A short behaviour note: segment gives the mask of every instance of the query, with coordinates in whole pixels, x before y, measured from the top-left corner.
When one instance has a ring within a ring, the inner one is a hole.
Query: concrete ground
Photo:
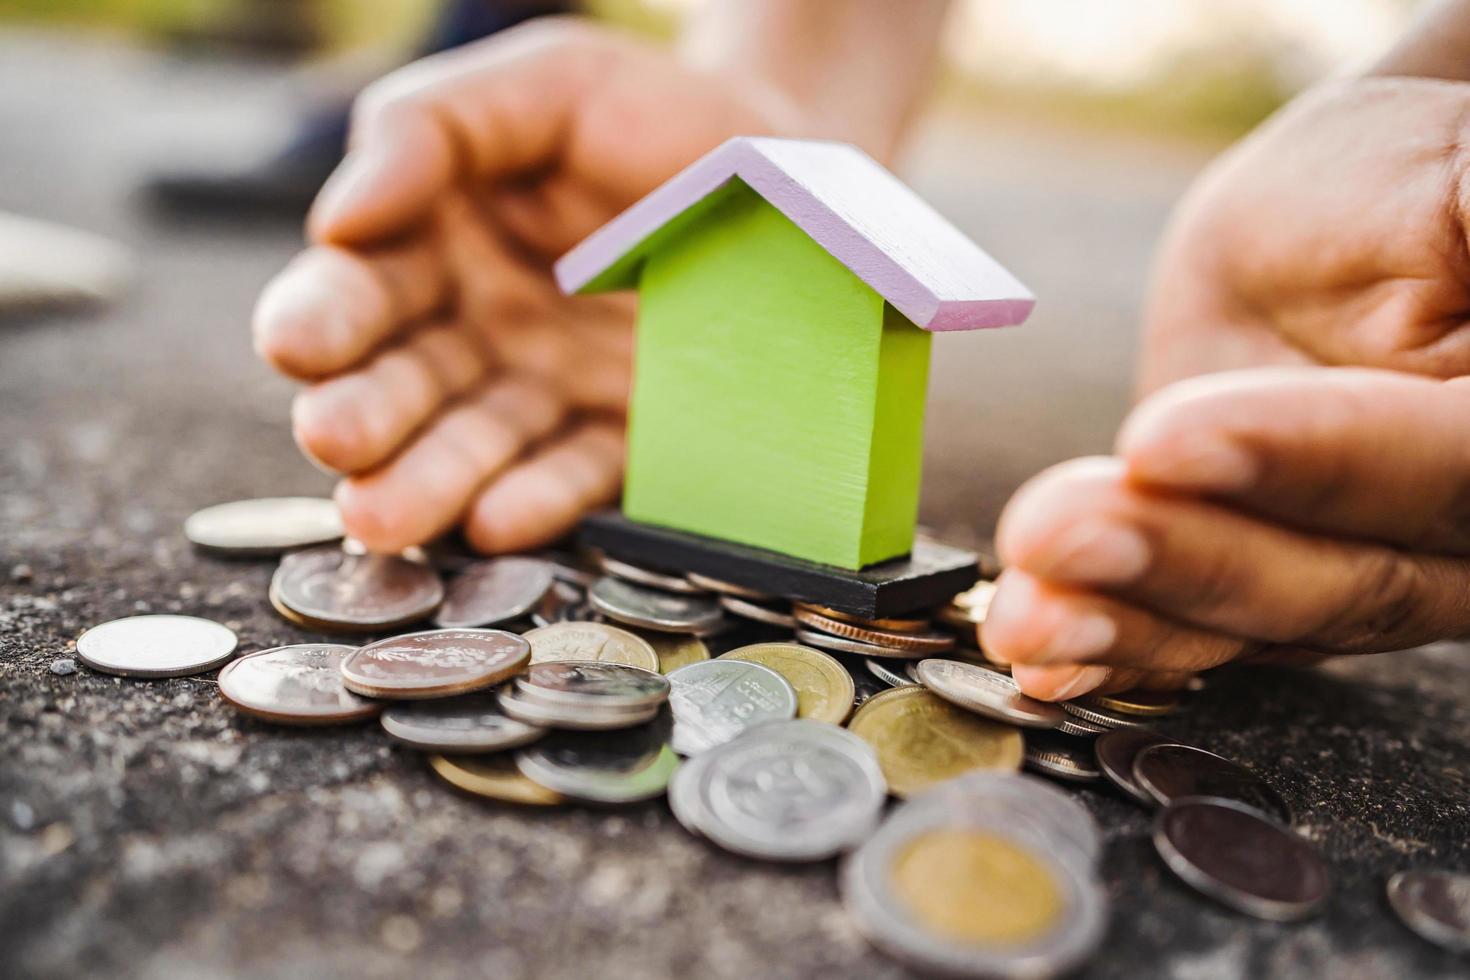
[[[326,491],[329,482],[296,456],[285,419],[290,389],[252,359],[245,323],[255,292],[300,242],[289,223],[151,220],[128,195],[147,159],[183,133],[223,153],[244,152],[278,83],[259,68],[182,66],[118,46],[14,33],[0,38],[0,207],[102,231],[136,248],[142,273],[135,293],[101,314],[0,320],[0,976],[836,977],[905,975],[859,939],[836,902],[833,866],[769,867],[743,861],[690,839],[660,803],[626,810],[528,811],[457,796],[431,777],[418,754],[393,747],[373,728],[299,733],[245,720],[220,702],[210,677],[145,683],[50,669],[88,625],[135,612],[191,612],[228,623],[249,651],[303,638],[266,603],[270,563],[227,563],[193,554],[178,529],[193,508],[241,496]],[[1087,977],[1463,977],[1465,963],[1421,942],[1394,919],[1382,895],[1385,876],[1405,867],[1470,868],[1470,660],[1462,646],[1446,645],[1302,673],[1262,669],[1224,674],[1169,731],[1254,765],[1281,790],[1333,864],[1336,891],[1324,915],[1300,926],[1265,925],[1222,910],[1176,884],[1151,851],[1146,814],[1106,792],[1078,792],[1108,836],[1103,872],[1112,903],[1111,930]],[[915,185],[1037,290],[1042,302],[1031,324],[1005,333],[940,338],[934,363],[924,519],[953,537],[986,532],[1013,487],[1048,462],[1105,449],[1124,408],[1146,258],[1170,203],[1208,151],[998,118],[945,116],[927,128],[911,159]]]

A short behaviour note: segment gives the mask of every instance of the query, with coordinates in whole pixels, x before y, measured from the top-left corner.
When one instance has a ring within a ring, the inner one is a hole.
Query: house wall
[[[642,269],[634,389],[630,410],[629,457],[623,508],[630,518],[766,548],[827,564],[855,568],[907,552],[911,546],[917,501],[922,414],[929,336],[897,315],[886,316],[882,299],[772,207],[738,181],[700,204],[667,232]]]

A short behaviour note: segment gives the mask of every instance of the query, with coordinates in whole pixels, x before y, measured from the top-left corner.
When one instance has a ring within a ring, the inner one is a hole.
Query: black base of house
[[[609,510],[587,516],[578,530],[581,542],[628,563],[675,574],[691,572],[787,599],[822,605],[863,618],[893,617],[941,605],[974,584],[979,578],[978,557],[972,552],[920,539],[909,556],[854,571],[785,556],[774,552],[628,520],[621,512]]]

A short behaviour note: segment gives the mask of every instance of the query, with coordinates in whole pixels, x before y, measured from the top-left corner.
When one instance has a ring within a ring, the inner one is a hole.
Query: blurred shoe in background
[[[209,211],[257,215],[271,212],[301,216],[344,153],[351,100],[331,94],[321,96],[318,104],[301,107],[283,142],[251,158],[202,163],[187,159],[156,165],[144,180],[143,189],[153,205],[161,210],[194,213]],[[428,36],[412,52],[413,59],[477,40],[536,17],[570,12],[572,0],[443,0]]]

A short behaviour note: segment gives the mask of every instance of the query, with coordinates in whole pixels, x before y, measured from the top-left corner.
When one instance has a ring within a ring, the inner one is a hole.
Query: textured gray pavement
[[[87,625],[134,612],[186,611],[229,623],[247,651],[302,638],[266,604],[269,563],[228,563],[192,554],[177,529],[193,508],[241,496],[326,490],[327,480],[297,458],[285,422],[289,388],[252,360],[245,324],[255,291],[294,250],[299,233],[276,223],[150,222],[127,198],[140,165],[180,125],[208,134],[220,153],[242,143],[274,81],[244,68],[183,69],[120,47],[13,34],[0,39],[0,207],[105,231],[139,250],[142,281],[125,303],[98,315],[0,321],[0,976],[279,977],[860,977],[904,975],[861,943],[835,901],[833,864],[781,869],[744,862],[689,838],[660,803],[627,810],[527,811],[459,797],[434,780],[417,754],[390,746],[373,728],[297,733],[242,719],[220,702],[210,677],[144,683],[49,669]],[[1332,862],[1337,888],[1324,916],[1294,927],[1257,923],[1214,907],[1171,880],[1149,848],[1145,814],[1105,792],[1078,793],[1106,829],[1104,873],[1114,910],[1108,941],[1085,973],[1097,977],[1463,977],[1467,962],[1433,950],[1392,919],[1381,890],[1388,872],[1415,866],[1470,867],[1470,655],[1447,646],[1302,672],[1258,669],[1223,676],[1171,731],[1255,765],[1280,788]],[[1023,330],[939,340],[930,421],[925,520],[956,535],[990,526],[1007,493],[1041,465],[1105,447],[1124,408],[1136,313],[1151,241],[1203,151],[988,118],[931,126],[912,158],[917,186],[1036,288],[1043,305]]]

